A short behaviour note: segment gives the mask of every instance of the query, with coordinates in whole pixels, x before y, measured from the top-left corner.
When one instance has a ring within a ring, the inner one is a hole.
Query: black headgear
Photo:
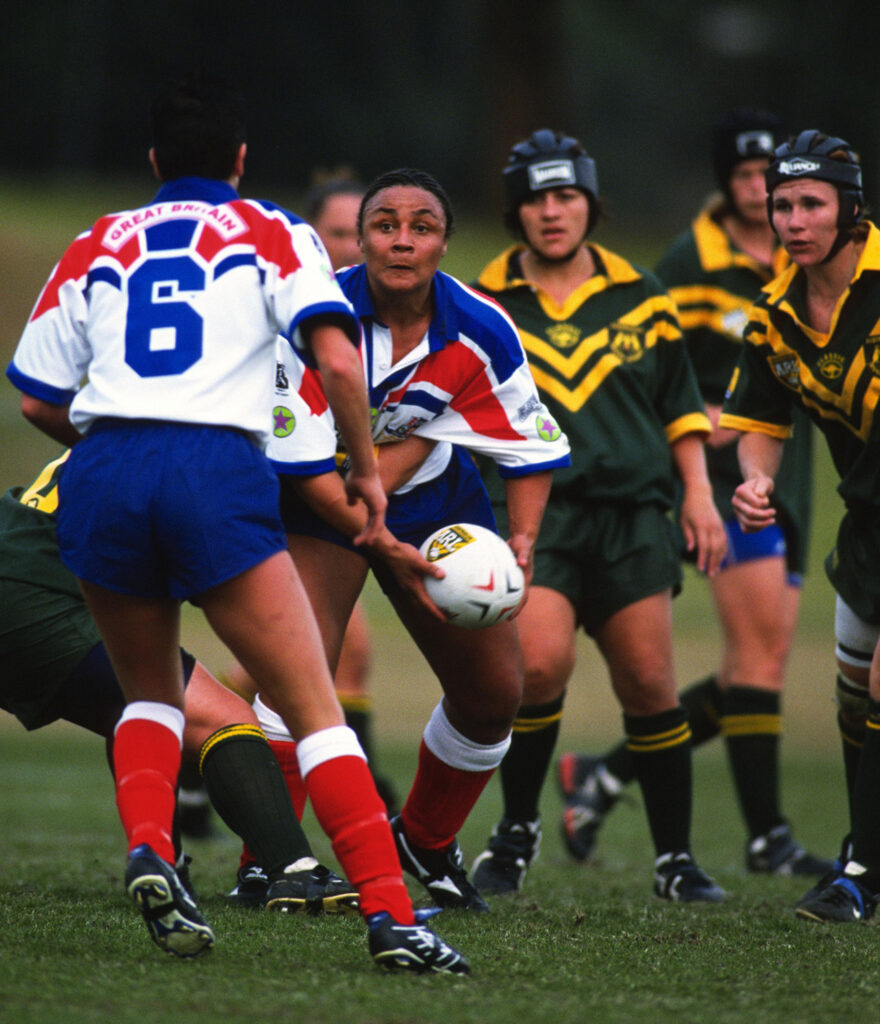
[[[864,207],[861,168],[856,155],[847,142],[839,138],[827,136],[815,130],[807,130],[777,148],[772,161],[765,174],[768,197],[768,212],[772,218],[772,192],[783,181],[810,178],[827,182],[835,186],[839,195],[838,227],[843,230],[853,226],[861,219],[861,211]],[[828,156],[833,152],[844,152],[845,160]]]
[[[744,161],[761,158],[772,159],[775,148],[782,136],[782,122],[774,114],[758,109],[743,107],[724,115],[715,125],[712,146],[712,159],[718,185],[726,195],[730,195],[729,182],[732,171],[737,164]]]
[[[598,183],[595,163],[576,139],[548,129],[539,129],[527,139],[513,146],[503,173],[505,213],[505,221],[510,227],[518,223],[518,209],[521,203],[533,193],[557,187],[573,187],[585,192],[590,200],[588,231],[592,229],[599,215],[598,198]]]

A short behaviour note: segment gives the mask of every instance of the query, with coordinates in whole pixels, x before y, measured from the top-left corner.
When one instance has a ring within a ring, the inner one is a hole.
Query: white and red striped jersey
[[[370,400],[373,440],[378,444],[400,441],[413,434],[440,442],[406,486],[406,491],[439,475],[448,463],[452,443],[492,457],[504,478],[570,465],[569,443],[539,398],[517,331],[509,317],[495,302],[440,271],[433,280],[434,317],[424,339],[398,363],[392,364],[391,332],[375,317],[364,265],[341,271],[338,281],[357,314],[361,329],[361,351]],[[275,428],[267,452],[279,472],[302,474],[324,472],[329,466],[336,443],[332,418],[315,372],[292,362],[279,347],[279,367],[276,381]]]
[[[70,420],[82,433],[98,417],[144,418],[240,428],[264,446],[272,430],[270,416],[275,341],[281,334],[307,364],[312,360],[299,327],[312,316],[331,314],[350,319],[352,339],[357,332],[350,305],[339,288],[322,244],[308,224],[270,203],[243,199],[225,182],[186,177],[165,184],[149,206],[103,217],[69,247],[42,291],[7,372],[12,383],[35,398],[70,407]]]

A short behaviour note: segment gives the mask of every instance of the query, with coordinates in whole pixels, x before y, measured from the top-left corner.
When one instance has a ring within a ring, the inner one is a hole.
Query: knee
[[[524,650],[524,673],[522,703],[527,705],[547,703],[559,697],[565,690],[574,669],[575,661],[574,650],[546,645],[539,649]]]

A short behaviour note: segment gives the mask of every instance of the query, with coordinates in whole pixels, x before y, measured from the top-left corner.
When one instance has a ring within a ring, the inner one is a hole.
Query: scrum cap
[[[595,163],[576,139],[548,129],[539,129],[527,139],[513,146],[503,173],[505,214],[516,216],[519,205],[533,193],[557,187],[573,187],[584,191],[590,200],[590,228],[597,216],[598,183]]]
[[[811,178],[829,183],[837,188],[839,195],[838,227],[843,230],[859,222],[864,204],[861,168],[856,155],[847,142],[837,137],[830,137],[815,130],[806,130],[776,149],[774,157],[765,174],[768,197],[768,210],[772,218],[772,192],[783,181]],[[831,153],[840,153],[841,157],[831,157]]]
[[[775,148],[782,138],[782,123],[777,116],[766,111],[748,107],[741,107],[724,115],[715,125],[712,142],[712,160],[718,186],[724,193],[729,195],[729,184],[731,173],[736,165],[744,161],[761,158],[772,159]]]

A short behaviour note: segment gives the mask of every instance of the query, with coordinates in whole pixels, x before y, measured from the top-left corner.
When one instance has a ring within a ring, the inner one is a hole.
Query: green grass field
[[[493,900],[493,914],[475,917],[446,912],[437,922],[438,931],[468,954],[475,972],[471,979],[387,977],[372,967],[359,921],[287,918],[227,909],[219,895],[231,886],[239,853],[231,835],[191,844],[193,875],[219,943],[212,955],[192,964],[175,961],[157,951],[121,888],[125,848],[101,741],[61,725],[30,735],[0,712],[0,1019],[21,1023],[277,1021],[436,1024],[531,1022],[829,1022],[874,1018],[880,989],[877,937],[872,927],[825,928],[796,921],[790,907],[806,886],[802,881],[751,877],[742,870],[744,837],[721,745],[695,755],[694,849],[701,863],[730,893],[723,906],[695,908],[666,905],[650,896],[650,843],[638,795],[615,811],[601,837],[598,862],[583,867],[568,860],[558,836],[559,799],[551,783],[544,794],[544,849],[520,897]],[[818,461],[811,568],[789,673],[783,753],[784,806],[802,843],[831,856],[845,828],[842,778],[831,696],[834,672],[831,590],[821,570],[821,557],[831,545],[840,509],[824,450]],[[5,368],[40,286],[66,243],[100,212],[148,198],[147,182],[129,190],[16,185],[1,182],[0,357]],[[380,766],[405,788],[412,774],[420,731],[438,697],[438,685],[372,585],[365,596],[374,636],[373,685]],[[582,638],[559,746],[599,750],[619,737],[619,713],[610,695],[605,669],[589,642]],[[703,583],[691,573],[676,607],[676,657],[682,685],[715,669],[719,639]],[[0,388],[0,490],[29,479],[57,449],[20,420],[17,393],[5,382]],[[446,269],[468,280],[505,241],[497,227],[465,224],[451,242]],[[499,813],[498,786],[492,783],[460,836],[468,861],[478,853]],[[186,612],[184,642],[217,673],[230,658],[193,611]],[[308,826],[320,857],[333,863],[326,842],[310,817]],[[619,245],[623,253],[648,264],[656,254]]]

